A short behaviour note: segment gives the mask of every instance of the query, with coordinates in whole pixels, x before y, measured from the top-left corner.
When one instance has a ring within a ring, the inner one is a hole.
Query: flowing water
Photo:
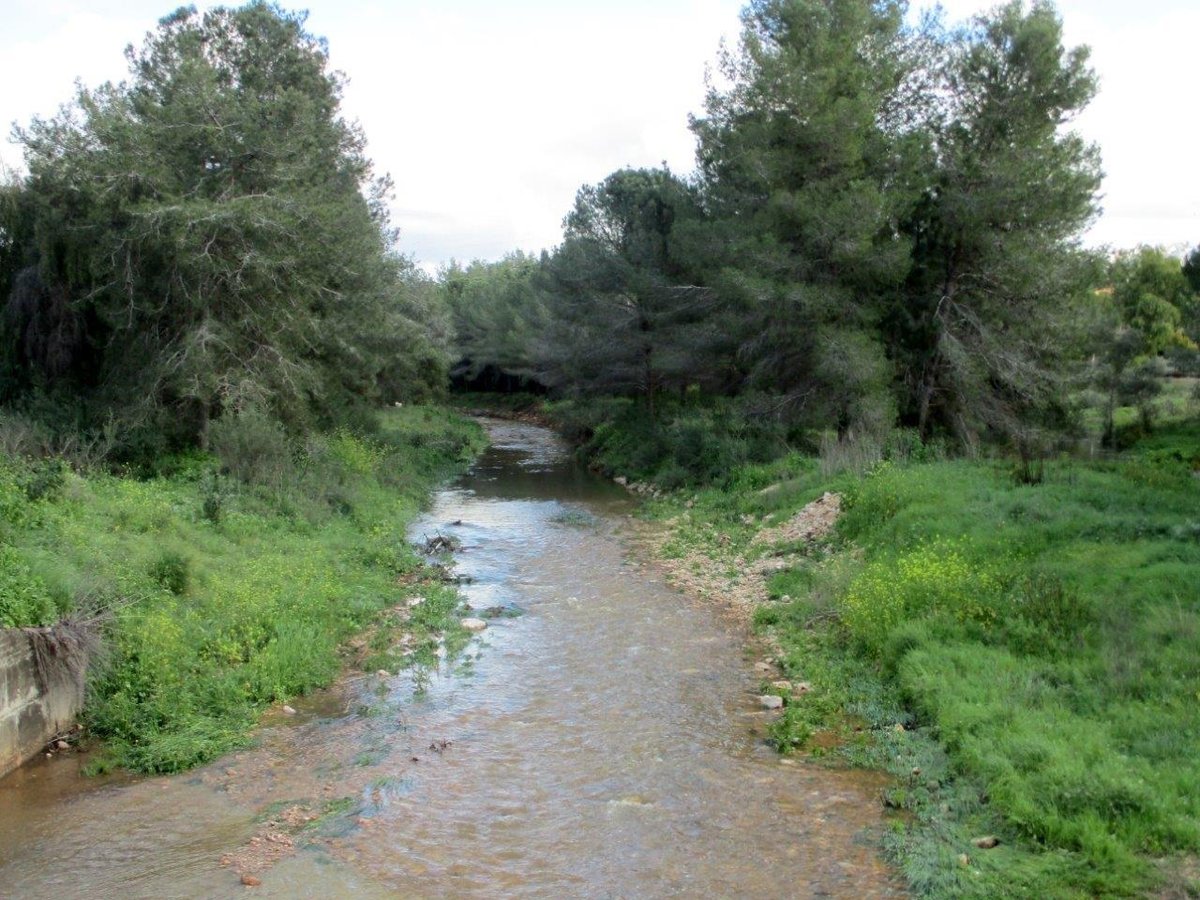
[[[488,421],[493,445],[462,480],[440,492],[412,535],[451,534],[465,545],[454,563],[470,605],[524,613],[496,618],[463,656],[424,676],[359,676],[298,703],[298,715],[268,714],[257,746],[190,774],[157,779],[83,779],[77,757],[34,762],[0,782],[0,897],[214,897],[258,895],[286,897],[892,897],[901,891],[870,845],[880,823],[877,782],[862,773],[834,772],[779,759],[761,740],[767,717],[754,700],[759,680],[743,650],[747,636],[712,607],[690,602],[627,554],[629,500],[622,491],[575,466],[552,433],[534,426]],[[255,872],[262,885],[243,888],[237,872]]]

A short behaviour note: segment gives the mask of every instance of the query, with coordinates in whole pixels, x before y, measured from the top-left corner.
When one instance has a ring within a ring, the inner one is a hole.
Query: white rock
[[[282,708],[282,712],[286,715],[292,716],[296,714],[296,710],[289,705],[284,705]]]
[[[420,605],[425,602],[425,598],[421,597],[415,597],[408,600],[407,604],[409,608],[414,608]]]
[[[784,704],[783,698],[775,695],[761,695],[758,699],[762,707],[769,710],[781,709]]]
[[[488,627],[488,623],[484,620],[479,618],[465,618],[460,621],[461,627],[472,632],[480,632],[484,630]]]

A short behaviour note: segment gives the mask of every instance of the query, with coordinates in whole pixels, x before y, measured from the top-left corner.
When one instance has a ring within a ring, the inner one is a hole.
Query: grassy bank
[[[98,621],[106,650],[90,686],[84,722],[88,732],[106,743],[98,765],[121,764],[140,771],[174,771],[206,761],[240,743],[263,705],[330,683],[343,665],[342,642],[418,591],[426,598],[406,622],[417,657],[429,636],[456,627],[459,599],[451,587],[421,581],[419,561],[404,533],[434,484],[470,459],[483,444],[478,426],[438,409],[415,407],[384,412],[378,431],[366,437],[342,432],[290,442],[267,422],[240,422],[213,436],[221,458],[200,455],[162,460],[150,477],[81,476],[56,463],[0,460],[0,625],[46,624],[64,616]],[[401,661],[380,646],[370,665]]]
[[[754,425],[747,441],[719,411],[708,414],[708,432],[679,420],[649,435],[591,407],[570,404],[556,409],[600,466],[636,477],[708,485],[675,490],[646,509],[671,527],[663,552],[735,583],[766,559],[776,568],[753,615],[786,678],[812,688],[789,696],[771,735],[780,750],[889,770],[897,779],[883,801],[895,810],[887,848],[919,895],[945,897],[1199,896],[1196,859],[1200,849],[1200,480],[1200,424],[1182,418],[1113,460],[1091,462],[1062,458],[1035,470],[1004,460],[956,460],[897,434],[882,462],[832,475],[830,460],[796,453],[755,464],[764,429]],[[785,522],[827,490],[840,493],[844,508],[834,531],[821,540],[780,545],[753,541],[762,529]],[[696,443],[707,443],[724,468],[714,475],[694,463]]]

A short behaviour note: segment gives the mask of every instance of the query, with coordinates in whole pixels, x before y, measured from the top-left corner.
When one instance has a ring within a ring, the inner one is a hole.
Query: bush
[[[181,595],[186,591],[190,581],[190,562],[186,557],[174,551],[164,551],[155,560],[151,566],[149,574],[154,581],[172,594]]]
[[[257,407],[250,407],[240,412],[226,415],[212,424],[209,432],[210,446],[228,473],[244,483],[264,485],[279,489],[283,487],[292,473],[289,438],[281,423]]]
[[[876,654],[881,654],[892,632],[903,622],[943,614],[961,622],[974,621],[990,624],[996,620],[998,601],[1004,590],[1004,583],[994,572],[968,559],[959,545],[948,541],[925,543],[897,558],[885,557],[872,562],[853,581],[839,604],[842,620],[853,636]]]

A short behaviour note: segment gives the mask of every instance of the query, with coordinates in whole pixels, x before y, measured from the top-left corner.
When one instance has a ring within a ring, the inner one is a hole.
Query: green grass
[[[244,483],[219,473],[217,461],[201,456],[161,462],[166,475],[146,479],[65,473],[51,490],[28,489],[44,480],[36,465],[0,460],[0,552],[6,561],[0,581],[0,620],[6,625],[45,624],[63,615],[100,616],[107,659],[93,674],[83,721],[107,745],[101,766],[117,764],[148,773],[174,771],[202,763],[243,742],[259,711],[266,705],[330,683],[345,663],[339,646],[418,589],[431,598],[407,624],[421,646],[444,634],[455,641],[458,599],[449,589],[422,586],[416,576],[420,564],[404,533],[433,485],[475,454],[484,440],[477,426],[437,409],[415,407],[386,411],[379,432],[366,438],[343,432],[307,438],[303,444],[275,449],[284,477],[273,484]]]
[[[714,487],[677,493],[649,507],[649,514],[678,519],[667,553],[702,550],[724,569],[767,552],[749,544],[760,524],[781,521],[828,489],[842,492],[846,508],[826,545],[806,548],[769,585],[774,599],[756,610],[756,625],[777,647],[786,677],[811,683],[813,690],[790,700],[771,737],[780,749],[885,769],[897,776],[886,803],[909,813],[892,821],[886,845],[918,895],[950,898],[1136,896],[1167,889],[1179,896],[1200,896],[1193,871],[1200,840],[1200,553],[1200,422],[1180,416],[1118,458],[1095,463],[1063,458],[1047,463],[1041,484],[1021,484],[1007,460],[881,463],[864,475],[822,476],[819,461],[795,453],[766,464],[735,466]],[[1001,838],[996,849],[978,849],[972,840],[987,834]]]

